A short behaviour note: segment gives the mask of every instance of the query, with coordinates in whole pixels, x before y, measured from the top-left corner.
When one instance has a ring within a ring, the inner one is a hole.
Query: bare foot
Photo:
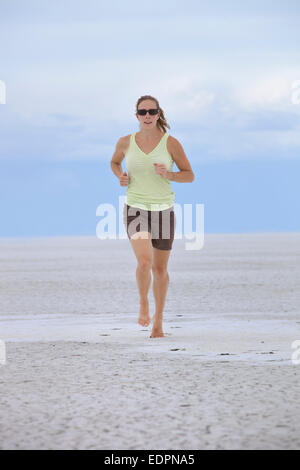
[[[150,338],[163,337],[164,337],[164,334],[162,328],[162,317],[155,314],[153,317],[153,325],[151,334]]]
[[[140,310],[139,314],[138,323],[142,326],[147,326],[150,324],[151,318],[150,320],[149,310],[149,306],[148,301],[144,302],[141,302],[140,305]]]

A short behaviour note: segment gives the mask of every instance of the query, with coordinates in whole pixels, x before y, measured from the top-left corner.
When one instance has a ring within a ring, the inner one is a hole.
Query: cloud
[[[274,106],[289,106],[291,99],[291,92],[292,80],[284,76],[284,70],[280,76],[276,75],[257,77],[247,82],[243,86],[236,89],[236,97],[242,107],[250,109],[253,108],[271,108]]]
[[[300,68],[297,64],[299,31],[295,11],[297,4],[292,1],[287,8],[276,2],[226,2],[192,3],[192,10],[179,3],[170,10],[171,3],[167,1],[160,5],[160,16],[153,5],[135,2],[125,6],[124,2],[74,2],[44,2],[42,10],[38,2],[27,0],[26,9],[21,1],[17,10],[7,6],[1,20],[1,36],[8,46],[3,50],[4,78],[7,88],[7,102],[0,118],[1,158],[24,158],[89,159],[106,158],[113,151],[117,138],[137,130],[138,124],[135,115],[135,104],[140,95],[149,94],[157,97],[176,135],[195,148],[203,150],[202,155],[214,155],[218,158],[243,158],[260,148],[260,153],[268,156],[297,150],[298,118],[300,107],[291,103],[291,84],[300,77]],[[118,13],[114,5],[120,6],[122,14]],[[271,135],[272,143],[267,142]]]
[[[206,89],[207,81],[184,75],[169,79],[165,77],[159,81],[154,81],[152,90],[140,88],[141,95],[148,92],[158,97],[171,127],[170,133],[180,139],[189,152],[193,153],[200,161],[211,158],[218,159],[243,159],[258,155],[268,158],[284,158],[288,155],[299,155],[299,138],[300,106],[293,105],[288,101],[287,88],[272,89],[271,99],[260,102],[254,92],[250,94],[252,101],[243,100],[249,82],[234,84],[211,84],[210,89]],[[7,104],[5,109],[10,110],[8,121],[3,123],[0,131],[3,135],[0,156],[4,158],[40,158],[85,160],[90,159],[111,159],[117,139],[138,129],[137,121],[134,115],[134,105],[138,96],[133,96],[129,107],[129,95],[121,97],[119,88],[114,98],[110,96],[93,96],[91,87],[76,89],[80,106],[73,103],[68,93],[73,97],[72,83],[68,91],[64,86],[67,82],[62,80],[61,89],[57,90],[57,101],[61,101],[58,112],[49,97],[41,104],[42,97],[35,102],[30,115],[14,113]],[[252,90],[261,90],[268,81],[262,76],[260,82],[257,78]]]

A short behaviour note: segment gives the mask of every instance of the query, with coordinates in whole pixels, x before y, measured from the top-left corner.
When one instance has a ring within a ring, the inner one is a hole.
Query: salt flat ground
[[[135,275],[136,261],[128,240],[100,240],[95,237],[62,237],[27,239],[0,239],[0,338],[6,345],[6,363],[0,366],[0,449],[300,449],[299,365],[291,356],[297,352],[291,345],[300,338],[300,288],[300,233],[274,233],[269,234],[208,234],[201,250],[185,250],[185,240],[175,240],[169,263],[170,282],[164,316],[164,338],[150,339],[151,325],[146,328],[137,325],[138,297]],[[151,286],[149,294],[151,313],[155,312]]]

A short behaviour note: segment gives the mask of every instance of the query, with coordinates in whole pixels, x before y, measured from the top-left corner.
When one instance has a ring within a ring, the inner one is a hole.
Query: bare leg
[[[154,260],[152,268],[153,276],[153,291],[155,302],[155,313],[153,319],[153,326],[152,330],[151,337],[164,337],[163,328],[162,330],[163,310],[165,305],[166,297],[167,292],[169,284],[169,275],[167,271],[167,265],[170,253],[170,251],[153,249],[154,251]]]
[[[140,310],[139,314],[138,323],[144,326],[148,326],[150,323],[149,309],[148,294],[151,282],[151,263],[144,263],[142,262],[138,264],[136,271],[136,276],[140,297]]]
[[[148,326],[151,321],[149,313],[149,309],[148,294],[151,282],[152,249],[150,234],[147,232],[138,232],[131,239],[131,243],[138,262],[136,273],[136,277],[140,298],[140,308],[138,322],[141,326]],[[142,235],[137,234],[144,234],[144,238],[140,238]]]

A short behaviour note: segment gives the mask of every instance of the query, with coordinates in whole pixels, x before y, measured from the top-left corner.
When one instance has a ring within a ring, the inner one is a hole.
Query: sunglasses
[[[158,114],[159,110],[160,109],[148,109],[150,110],[143,109],[139,109],[138,111],[137,109],[137,114],[143,116],[145,116],[149,111],[149,115],[153,115],[151,116]]]

